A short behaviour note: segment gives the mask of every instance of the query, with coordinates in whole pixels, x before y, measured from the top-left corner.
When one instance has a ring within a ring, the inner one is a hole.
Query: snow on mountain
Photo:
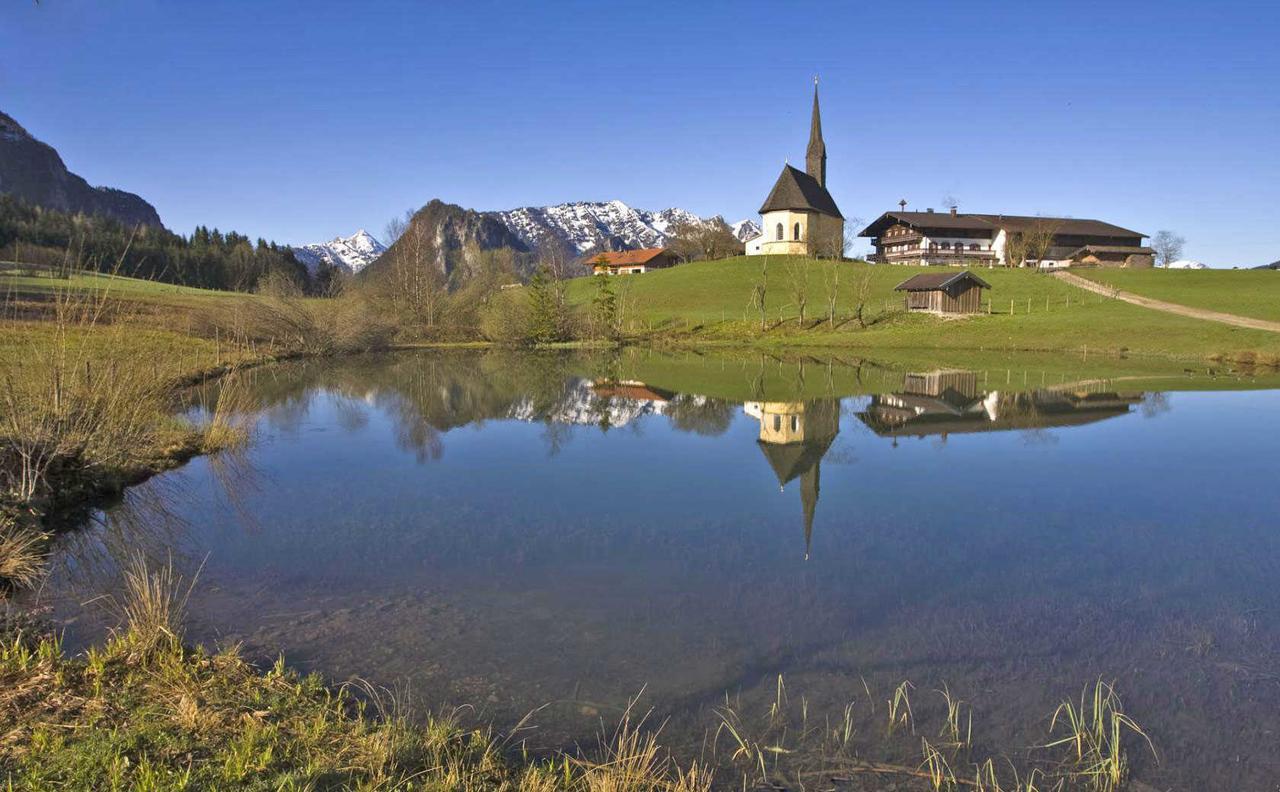
[[[603,422],[612,427],[624,426],[641,417],[665,412],[667,405],[665,401],[626,399],[602,399],[595,391],[592,380],[580,379],[573,383],[563,397],[549,408],[541,406],[530,397],[523,397],[512,405],[508,413],[509,418],[524,422],[548,421],[560,424],[598,426]]]
[[[1172,262],[1167,265],[1167,269],[1207,269],[1206,265],[1198,261],[1184,259]]]
[[[354,234],[346,238],[338,237],[326,243],[318,243],[292,247],[295,257],[313,273],[322,261],[343,269],[352,274],[357,273],[377,259],[387,249],[384,245],[362,228]]]
[[[592,250],[610,250],[661,247],[667,245],[674,228],[681,223],[707,223],[716,218],[701,218],[685,209],[671,208],[655,212],[633,208],[618,200],[604,202],[576,202],[543,207],[524,207],[513,210],[486,212],[506,225],[529,249],[537,249],[552,241],[563,243],[574,253],[582,254]],[[752,221],[741,221],[738,226]]]
[[[761,228],[753,221],[749,219],[743,219],[731,225],[731,229],[735,237],[740,241],[746,241],[757,236],[761,233]]]

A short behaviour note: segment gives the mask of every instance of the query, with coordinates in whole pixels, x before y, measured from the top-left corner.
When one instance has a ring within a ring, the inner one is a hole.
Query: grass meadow
[[[1188,306],[1272,321],[1280,321],[1280,271],[1266,270],[1182,270],[1148,269],[1140,270],[1088,269],[1075,272],[1093,281],[1142,296]]]

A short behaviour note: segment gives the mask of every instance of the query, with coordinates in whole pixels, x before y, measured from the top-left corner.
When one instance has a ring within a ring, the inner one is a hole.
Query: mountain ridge
[[[10,194],[29,204],[57,211],[110,217],[127,225],[141,225],[164,228],[155,207],[136,194],[111,187],[93,187],[82,177],[70,171],[55,148],[34,137],[12,117],[0,111],[0,193]]]
[[[308,271],[314,274],[322,262],[343,270],[349,274],[356,274],[375,261],[386,251],[387,247],[364,229],[359,229],[356,233],[346,237],[339,236],[327,242],[309,244],[291,247],[295,257],[307,267]]]

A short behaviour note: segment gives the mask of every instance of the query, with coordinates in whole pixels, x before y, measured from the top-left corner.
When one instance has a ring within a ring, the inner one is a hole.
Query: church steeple
[[[818,93],[818,78],[815,76],[815,83],[812,113],[810,138],[806,154],[806,172],[815,179],[825,188],[826,176],[826,148],[822,137]]]

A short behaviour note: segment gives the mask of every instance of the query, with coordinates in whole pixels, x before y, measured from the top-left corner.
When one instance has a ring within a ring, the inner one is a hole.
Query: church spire
[[[806,172],[815,179],[825,188],[826,176],[826,148],[822,137],[818,93],[818,79],[815,75],[815,82],[812,113],[810,138],[806,154]]]

